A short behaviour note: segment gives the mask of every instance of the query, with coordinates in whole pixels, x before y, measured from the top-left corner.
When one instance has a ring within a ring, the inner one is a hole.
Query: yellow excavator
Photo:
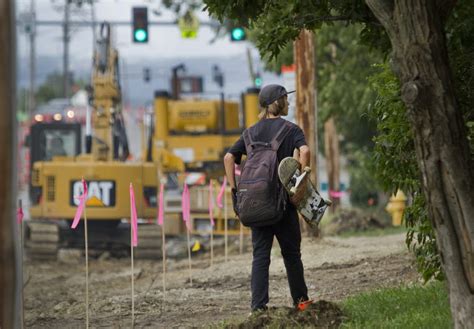
[[[181,206],[179,189],[183,185],[174,178],[185,171],[205,171],[209,176],[220,177],[223,172],[221,160],[226,151],[238,138],[243,128],[256,122],[258,113],[258,89],[250,89],[243,95],[241,103],[221,100],[171,99],[165,91],[156,91],[148,139],[143,149],[143,160],[139,162],[127,162],[129,151],[121,105],[120,79],[118,65],[118,51],[113,48],[109,24],[102,24],[94,53],[93,69],[91,85],[91,106],[86,119],[85,144],[85,153],[81,153],[81,126],[77,124],[56,123],[35,125],[31,130],[31,150],[32,167],[30,188],[31,220],[26,222],[26,244],[30,258],[56,258],[59,248],[79,248],[83,245],[84,235],[82,221],[76,230],[69,229],[79,202],[77,197],[82,191],[81,179],[84,178],[88,185],[87,208],[88,228],[90,249],[106,250],[112,253],[122,254],[128,252],[130,244],[130,225],[129,184],[133,184],[136,198],[138,217],[144,220],[138,228],[139,243],[135,255],[142,258],[158,257],[161,242],[159,228],[149,220],[157,217],[157,192],[160,181],[167,183],[167,195],[165,199],[166,232],[178,235],[185,232],[180,216]],[[174,184],[175,192],[170,190]]]
[[[112,45],[110,26],[104,23],[101,27],[94,55],[91,94],[91,107],[86,120],[86,142],[84,154],[76,154],[80,146],[81,133],[78,125],[41,125],[32,130],[32,154],[42,154],[51,160],[34,162],[32,167],[30,192],[31,206],[30,210],[31,220],[27,222],[26,239],[28,254],[33,258],[55,258],[59,249],[79,247],[83,244],[83,223],[75,230],[71,230],[70,225],[78,204],[78,197],[82,191],[80,179],[84,178],[88,185],[87,208],[89,238],[91,249],[105,249],[111,251],[123,252],[130,244],[130,226],[126,219],[130,218],[129,185],[134,185],[138,218],[154,218],[156,214],[156,192],[162,175],[168,172],[184,171],[184,165],[180,158],[164,150],[160,153],[160,157],[146,162],[125,162],[129,154],[128,145],[121,108],[121,98],[120,79],[118,67],[118,52]],[[140,225],[138,234],[142,237],[137,251],[137,257],[158,253],[159,233],[156,226]]]

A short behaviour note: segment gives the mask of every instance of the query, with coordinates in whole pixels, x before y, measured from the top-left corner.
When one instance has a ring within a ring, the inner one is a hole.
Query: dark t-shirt
[[[290,122],[290,130],[280,146],[277,153],[278,161],[280,161],[286,157],[291,157],[295,148],[299,148],[304,145],[307,145],[303,131],[297,125]],[[261,120],[253,126],[252,133],[253,131],[252,138],[255,141],[266,142],[270,142],[275,135],[284,124],[286,120],[282,118],[275,118],[273,119],[265,119]],[[239,140],[229,149],[229,153],[233,154],[236,163],[240,164],[242,155],[246,153],[245,143],[242,135]]]

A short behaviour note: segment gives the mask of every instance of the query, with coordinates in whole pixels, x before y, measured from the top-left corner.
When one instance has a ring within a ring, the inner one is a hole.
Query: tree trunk
[[[335,212],[340,204],[340,198],[341,197],[337,196],[340,189],[340,185],[339,144],[334,118],[330,117],[324,124],[324,138],[326,166],[328,177],[328,188],[329,196],[333,203],[330,208],[330,212],[333,213]]]
[[[314,36],[313,32],[306,30],[302,30],[298,38],[294,43],[294,56],[296,67],[296,108],[295,115],[297,124],[301,127],[305,135],[308,146],[311,151],[310,163],[311,169],[311,179],[318,187],[317,176],[317,154],[318,150],[317,145],[316,123],[315,80],[315,67]],[[308,232],[313,236],[320,236],[317,228],[314,232]]]
[[[15,74],[14,51],[15,47],[14,43],[13,22],[14,15],[13,0],[0,1],[0,118],[0,170],[0,286],[0,328],[16,328],[18,324],[18,309],[19,297],[15,290],[18,286],[16,271],[15,254],[14,216],[16,177],[14,170],[14,154],[16,146],[15,139],[15,129],[16,125],[14,97],[15,93],[15,86],[14,81]]]
[[[474,328],[474,168],[470,153],[465,124],[455,98],[453,83],[448,58],[444,30],[443,18],[447,16],[447,8],[455,2],[438,0],[398,0],[394,1],[378,0],[366,0],[368,5],[385,28],[391,40],[396,71],[402,86],[402,98],[408,109],[408,113],[414,133],[417,158],[421,172],[424,194],[426,198],[430,217],[434,227],[445,273],[448,281],[451,309],[455,328]]]

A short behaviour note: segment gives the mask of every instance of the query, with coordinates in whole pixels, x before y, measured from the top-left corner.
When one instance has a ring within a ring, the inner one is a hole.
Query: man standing
[[[271,225],[259,227],[251,227],[252,234],[253,254],[251,284],[252,298],[251,307],[252,311],[265,310],[269,301],[269,292],[268,294],[270,257],[274,235],[279,242],[285,266],[292,299],[295,306],[304,301],[308,301],[307,288],[304,278],[304,273],[300,250],[301,238],[297,209],[288,201],[282,218],[276,223]],[[277,150],[278,163],[286,157],[292,157],[296,148],[299,152],[299,161],[302,168],[309,166],[310,151],[302,131],[298,126],[282,118],[288,114],[288,104],[287,97],[288,93],[285,88],[279,85],[266,85],[259,94],[259,101],[261,108],[260,121],[248,129],[252,140],[265,143],[269,143],[280,129],[289,129]],[[234,208],[236,210],[236,183],[234,171],[234,164],[240,164],[243,153],[247,154],[243,134],[240,138],[230,149],[223,159],[227,178],[232,189]]]

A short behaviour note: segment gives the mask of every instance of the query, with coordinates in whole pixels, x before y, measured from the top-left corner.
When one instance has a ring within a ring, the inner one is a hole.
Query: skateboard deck
[[[280,163],[278,169],[278,174],[280,181],[290,196],[290,200],[307,223],[311,226],[317,227],[323,216],[325,211],[332,203],[331,201],[323,199],[313,184],[310,179],[310,170],[307,166],[301,173],[299,168],[300,164],[294,157],[286,157]]]

